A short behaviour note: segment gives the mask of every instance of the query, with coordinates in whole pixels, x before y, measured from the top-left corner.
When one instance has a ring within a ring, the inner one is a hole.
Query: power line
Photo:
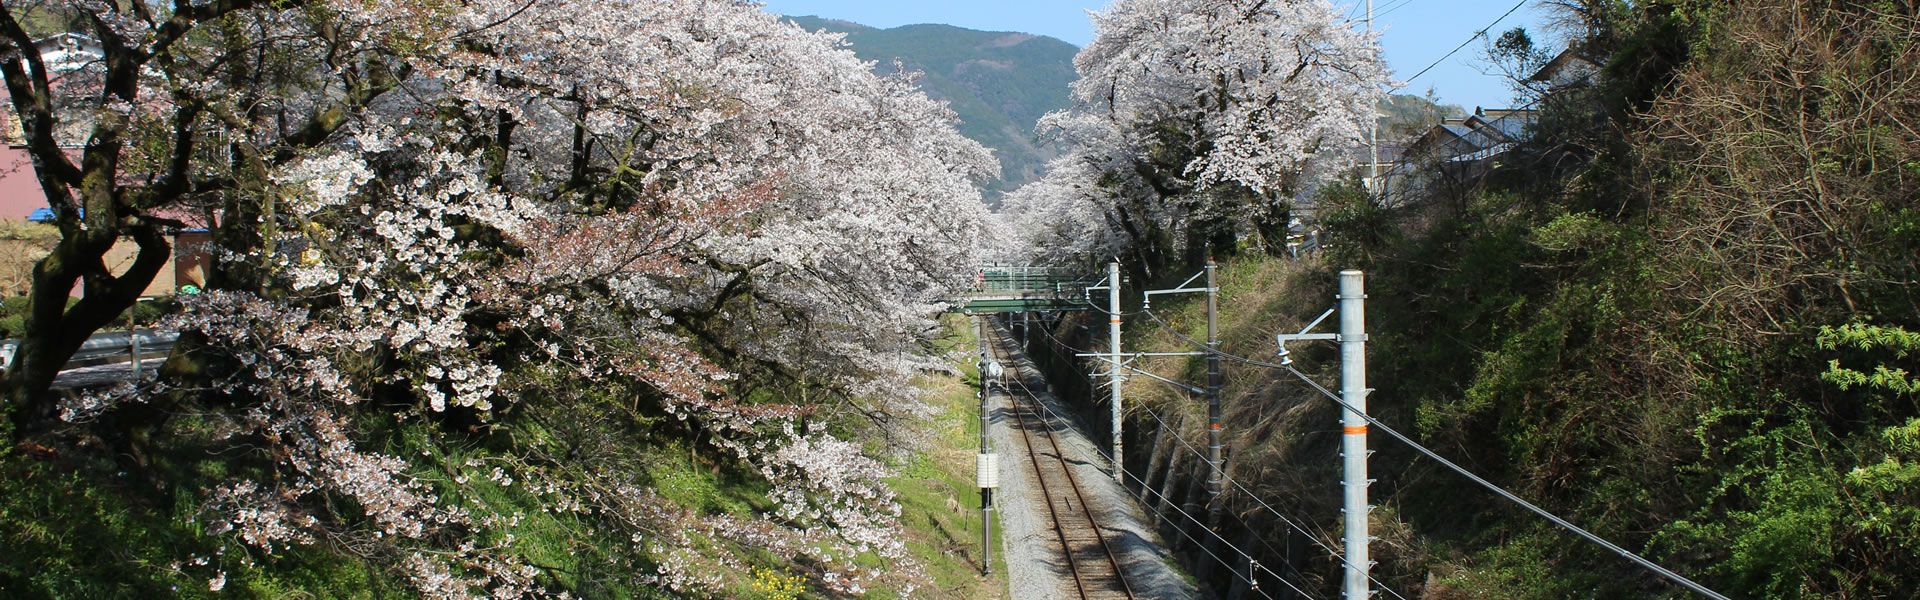
[[[1687,588],[1716,600],[1730,600],[1724,596],[1608,541],[1540,508],[1457,465],[1419,444],[1369,415],[1356,411],[1337,395],[1331,392],[1290,366],[1284,368],[1348,410],[1354,412],[1387,434],[1476,483],[1564,528],[1569,530]]]
[[[1411,3],[1414,0],[1400,0],[1399,2],[1390,4],[1375,15],[1376,20],[1389,14]]]
[[[1341,553],[1336,551],[1326,542],[1307,528],[1298,524],[1260,498],[1252,491],[1223,472],[1221,478],[1240,490],[1291,528],[1306,536],[1317,546],[1328,552],[1330,556],[1347,568],[1353,566]],[[1205,455],[1178,433],[1177,428],[1169,424],[1150,408],[1141,403],[1139,407],[1168,429],[1180,443],[1196,456],[1204,460]],[[1367,578],[1393,596],[1402,600],[1407,599],[1378,579],[1368,573]],[[1314,529],[1320,529],[1316,523]]]
[[[1270,363],[1233,355],[1195,341],[1173,329],[1150,311],[1145,311],[1160,326],[1190,344],[1228,359],[1253,365],[1286,370],[1348,411],[1354,413],[1372,425],[1422,454],[1506,499],[1592,542],[1618,554],[1682,586],[1715,600],[1728,600],[1727,597],[1602,538],[1509,492],[1448,460],[1363,411],[1357,410],[1338,395],[1328,390],[1290,365]]]
[[[1296,523],[1261,499],[1253,492],[1237,482],[1226,473],[1220,473],[1221,477],[1232,484],[1274,515],[1291,528],[1303,534],[1337,558],[1340,554],[1335,552],[1314,533],[1307,528]],[[1140,405],[1154,420],[1168,430],[1184,446],[1197,457],[1204,457],[1197,447],[1180,435],[1178,428],[1167,422],[1158,413],[1147,406]],[[1067,345],[1047,332],[1048,337],[1063,346],[1078,353],[1086,352]],[[1097,385],[1091,377],[1074,370],[1090,383]],[[1137,368],[1123,365],[1126,369],[1143,373],[1147,373]],[[1317,530],[1322,529],[1316,525],[1312,529]]]
[[[1042,328],[1045,336],[1052,342],[1054,346],[1068,350],[1077,354],[1084,352],[1079,349],[1075,348],[1054,336],[1046,329]],[[1153,490],[1146,480],[1122,470],[1123,475],[1127,477],[1131,477],[1140,484],[1142,489],[1153,492],[1157,496],[1161,497],[1164,500],[1172,500],[1167,498],[1157,490]],[[1299,531],[1317,544],[1325,548],[1324,544],[1320,544],[1319,540],[1315,538],[1314,534],[1308,532],[1304,529],[1294,524],[1283,515],[1279,515],[1276,510],[1276,516],[1280,517],[1282,521],[1291,527]],[[1256,537],[1255,539],[1267,547],[1269,551],[1273,552],[1277,555],[1286,556],[1286,553],[1280,551],[1274,548],[1263,539]],[[1090,376],[1081,372],[1077,369],[1068,369],[1085,380],[1090,384],[1098,385]],[[1305,574],[1289,562],[1284,564],[1297,576],[1304,578]],[[1285,582],[1283,577],[1283,582],[1303,595],[1312,596],[1312,595],[1300,590],[1289,583]],[[1184,439],[1180,437],[1177,431],[1174,431],[1175,437],[1181,439],[1182,443],[1186,445],[1191,450],[1193,449],[1191,445],[1186,443]],[[1108,458],[1111,462],[1111,457],[1102,452],[1097,448],[1094,450],[1103,457]],[[1043,405],[1042,408],[1050,414],[1054,414],[1058,418],[1058,414],[1053,412],[1051,409]],[[1134,493],[1135,497],[1143,502],[1149,502],[1144,497]],[[1181,510],[1180,512],[1191,520],[1194,518],[1190,515],[1186,515],[1185,511]],[[1251,561],[1251,556],[1243,552],[1242,555],[1246,557]],[[1165,422],[1160,420],[1157,414],[1154,414],[1156,421]],[[1165,515],[1157,509],[1155,509],[1156,514]],[[1262,566],[1263,570],[1273,571]],[[1147,409],[1150,414],[1153,414],[1151,409]],[[1265,502],[1261,502],[1262,506],[1266,506]],[[1260,502],[1258,498],[1255,498],[1256,502]],[[1227,478],[1230,482],[1232,478]],[[1129,494],[1133,493],[1129,489]],[[1247,492],[1250,496],[1252,492]],[[1245,491],[1244,487],[1240,488]],[[1179,510],[1176,506],[1175,510]],[[1199,523],[1196,519],[1195,523]],[[1203,528],[1206,526],[1201,524]],[[1271,507],[1267,507],[1271,510]],[[1188,539],[1192,539],[1190,536]],[[1235,485],[1238,486],[1237,482]]]
[[[1218,475],[1226,482],[1238,489],[1289,527],[1305,536],[1317,546],[1326,551],[1330,557],[1347,567],[1354,567],[1340,552],[1336,551],[1316,533],[1297,523],[1262,499],[1258,495],[1226,473],[1222,472]],[[1205,462],[1207,456],[1179,433],[1178,428],[1168,423],[1156,412],[1144,404],[1136,404],[1169,432],[1196,457]],[[1407,599],[1395,591],[1384,582],[1374,577],[1369,572],[1368,579],[1393,596],[1402,600]],[[1169,327],[1150,311],[1143,309],[1142,311],[1171,332],[1191,343],[1197,343]],[[1078,349],[1066,344],[1043,329],[1043,333],[1057,344],[1079,353],[1095,353]],[[1156,375],[1138,368],[1125,365],[1118,365],[1124,369],[1159,379]],[[1097,385],[1090,376],[1076,372],[1091,384]],[[1243,361],[1250,360],[1221,353],[1223,357],[1235,358]],[[1146,488],[1146,482],[1135,477],[1142,485]],[[1323,529],[1314,524],[1313,530]],[[1203,344],[1199,344],[1203,348],[1207,347]]]
[[[1176,531],[1215,560],[1236,577],[1248,583],[1256,593],[1269,600],[1274,600],[1263,591],[1259,590],[1257,581],[1243,575],[1230,563],[1197,540],[1182,528],[1176,527]],[[1175,506],[1175,510],[1194,522],[1225,545],[1252,563],[1251,555],[1225,539],[1202,522]],[[1070,421],[1054,411],[1038,399],[1022,378],[1015,378],[1011,380],[1021,387],[1032,400],[1034,405],[1056,420],[1064,422]],[[1318,600],[1320,598],[1290,584],[1282,577],[1281,582],[1304,596]],[[1144,497],[1126,488],[1123,481],[1121,487],[1123,491],[1143,503],[1147,502]],[[1108,460],[1109,464],[1116,464],[1111,456],[1103,452],[1097,447],[1092,447],[1096,455]],[[1147,489],[1145,482],[1121,469],[1123,476],[1132,477],[1137,481],[1141,481],[1143,489]],[[1163,517],[1165,514],[1156,509],[1155,513]]]
[[[1239,555],[1252,562],[1251,554],[1243,550],[1214,531],[1204,523],[1174,504],[1171,499],[1148,486],[1145,481],[1129,472],[1122,470],[1122,475],[1140,483],[1143,490],[1150,491],[1166,502],[1167,506],[1194,523]],[[1241,579],[1252,585],[1258,586],[1256,582],[1244,576],[1239,576],[1233,565],[1208,549],[1200,542],[1185,532],[1183,528],[1175,527],[1177,531]],[[1068,420],[1040,402],[1036,398],[1035,403],[1046,413],[1056,419],[1063,421]],[[1302,595],[1318,600],[1319,597],[1294,586],[1281,577],[1282,583]],[[1149,502],[1144,496],[1136,493],[1122,485],[1122,490],[1143,503]],[[1111,457],[1097,447],[1093,447],[1094,452],[1111,463]],[[1154,512],[1164,518],[1165,514],[1156,508]],[[1264,597],[1269,597],[1263,592],[1258,592]]]
[[[1084,303],[1092,310],[1111,316],[1121,317],[1141,314],[1141,311],[1124,311],[1116,313],[1099,306],[1090,299],[1090,292],[1083,293]]]
[[[1474,35],[1454,49],[1441,57],[1405,81],[1409,83],[1416,79],[1473,42],[1486,36],[1487,32],[1530,0],[1521,0],[1487,26],[1477,31]],[[1401,88],[1406,87],[1402,84]]]

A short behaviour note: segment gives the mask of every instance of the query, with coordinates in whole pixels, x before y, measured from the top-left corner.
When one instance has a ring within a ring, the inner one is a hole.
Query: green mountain
[[[924,73],[921,84],[931,97],[948,102],[961,119],[960,132],[993,149],[1002,166],[1002,177],[988,185],[987,201],[997,206],[1000,194],[1037,177],[1058,150],[1038,143],[1033,132],[1034,123],[1045,113],[1069,107],[1069,84],[1077,78],[1071,61],[1079,48],[1054,38],[1020,33],[979,31],[945,25],[921,24],[884,29],[810,16],[788,17],[804,29],[844,33],[854,53],[864,60],[876,61],[875,70],[892,71],[896,60],[907,69]]]
[[[1406,94],[1392,94],[1380,101],[1376,107],[1380,112],[1378,127],[1381,143],[1388,145],[1403,145],[1410,142],[1446,118],[1464,118],[1468,112],[1459,105],[1439,103],[1438,99],[1430,94],[1425,97]]]

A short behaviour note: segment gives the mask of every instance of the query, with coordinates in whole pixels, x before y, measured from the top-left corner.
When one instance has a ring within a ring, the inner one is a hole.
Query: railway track
[[[1053,427],[1066,425],[1049,419],[1026,382],[1024,371],[1008,359],[1009,353],[1004,347],[1006,340],[995,331],[988,345],[995,359],[1005,366],[1007,373],[1001,387],[1009,395],[1015,417],[1013,428],[1019,432],[1033,467],[1030,480],[1045,499],[1044,508],[1053,525],[1058,553],[1070,575],[1078,598],[1083,600],[1136,599],[1119,560],[1108,539],[1108,532],[1101,527],[1053,433]]]

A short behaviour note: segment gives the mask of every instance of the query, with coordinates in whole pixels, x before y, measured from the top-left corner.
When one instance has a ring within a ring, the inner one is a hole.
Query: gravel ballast
[[[1018,434],[1013,429],[1012,397],[997,388],[991,397],[990,438],[999,457],[1001,487],[996,496],[1001,542],[1008,570],[1010,593],[1017,600],[1077,600],[1071,577],[1054,543],[1056,539],[1039,490],[1032,488],[1031,465]],[[1042,415],[1054,421],[1064,419],[1071,425],[1058,431],[1055,441],[1070,464],[1088,502],[1096,507],[1095,514],[1126,570],[1128,581],[1139,599],[1196,599],[1194,589],[1168,564],[1171,559],[1134,497],[1112,477],[1111,464],[1083,433],[1085,426],[1054,396],[1034,386],[1033,393],[1046,409]],[[1010,380],[1017,370],[1037,382],[1039,372],[1023,354],[1014,352],[1006,365]]]

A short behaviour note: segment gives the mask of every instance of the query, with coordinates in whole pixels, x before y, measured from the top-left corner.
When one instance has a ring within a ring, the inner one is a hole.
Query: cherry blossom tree
[[[31,37],[1,9],[0,28],[12,30],[0,58],[57,216],[75,251],[42,262],[27,339],[41,362],[8,373],[9,406],[29,430],[114,424],[148,428],[182,413],[216,425],[207,440],[249,467],[205,494],[203,519],[247,561],[295,546],[328,545],[395,565],[422,595],[439,598],[543,596],[553,574],[518,550],[520,518],[481,491],[517,486],[582,523],[581,537],[623,531],[631,546],[599,549],[642,568],[629,583],[690,595],[724,594],[748,547],[802,562],[821,588],[851,594],[879,582],[908,592],[921,581],[899,538],[898,507],[865,438],[897,439],[925,409],[906,383],[938,363],[923,345],[941,300],[965,283],[982,237],[978,182],[995,169],[989,152],[955,132],[952,113],[901,77],[879,77],[830,36],[805,32],[738,0],[210,3],[79,3],[70,8],[105,39],[105,94],[80,165],[47,140],[64,115],[46,106]],[[54,402],[45,395],[49,372],[73,353],[63,332],[118,312],[153,276],[146,253],[168,251],[163,232],[180,218],[186,214],[212,226],[214,262],[205,293],[187,297],[170,323],[185,335],[157,383]],[[651,425],[765,481],[770,508],[756,516],[703,513],[666,499],[630,458],[596,449],[601,436],[639,435]],[[367,433],[400,427],[455,435],[531,420],[556,439],[463,453],[453,441],[400,445]],[[125,273],[104,273],[93,247],[122,235],[141,241],[142,261]],[[58,312],[41,305],[77,278],[86,279],[89,305]],[[191,564],[216,590],[230,583],[229,566]],[[869,552],[899,566],[878,572],[852,560]],[[572,422],[584,414],[612,414],[613,423]]]
[[[1375,38],[1352,27],[1336,6],[1323,0],[1119,0],[1095,15],[1096,39],[1074,59],[1081,78],[1073,84],[1074,108],[1045,116],[1039,127],[1072,149],[1078,186],[1106,190],[1107,208],[1098,212],[1107,227],[1126,237],[1138,263],[1148,271],[1168,265],[1178,253],[1190,262],[1203,259],[1208,252],[1231,252],[1243,238],[1258,241],[1274,252],[1283,248],[1290,199],[1323,173],[1345,166],[1346,152],[1361,136],[1388,81]]]
[[[1068,156],[1051,160],[1042,177],[1007,194],[1003,199],[1003,209],[998,216],[1003,228],[1011,233],[1008,242],[1023,260],[1040,265],[1077,266],[1089,258],[1116,256],[1129,251],[1129,240],[1117,225],[1120,216],[1112,211],[1117,205],[1113,200],[1113,191],[1095,184],[1101,177],[1091,163],[1078,157]]]

